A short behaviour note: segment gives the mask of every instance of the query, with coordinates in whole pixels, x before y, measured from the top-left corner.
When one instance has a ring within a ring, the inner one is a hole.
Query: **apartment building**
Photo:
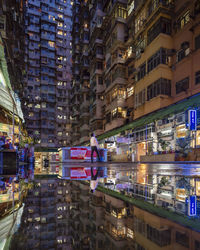
[[[72,18],[73,22],[72,31],[72,69],[73,77],[72,75],[71,93],[71,97],[70,116],[72,127],[72,129],[74,144],[78,143],[80,136],[80,126],[79,122],[80,110],[80,57],[81,53],[80,48],[80,21],[79,23],[80,17],[80,0],[79,2],[78,0],[73,2]]]
[[[30,0],[25,3],[26,12],[25,21],[25,30],[26,34],[25,41],[25,46],[26,54],[25,58],[26,66],[26,75],[24,79],[24,110],[26,125],[29,135],[38,140],[38,146],[45,147],[51,147],[66,146],[69,142],[70,123],[69,120],[69,100],[71,84],[71,25],[71,2],[68,0],[58,0],[48,1]]]
[[[104,117],[103,113],[104,105],[104,90],[105,90],[103,78],[104,53],[103,33],[103,19],[105,15],[103,11],[103,1],[89,1],[90,21],[90,40],[89,47],[90,69],[89,67],[90,75],[90,130],[94,132],[97,135],[102,134],[104,130],[103,129],[104,121],[103,117]]]
[[[117,150],[127,156],[134,152],[136,162],[141,156],[164,150],[163,141],[167,141],[168,150],[176,150],[177,139],[184,138],[188,135],[192,136],[188,128],[188,110],[192,108],[197,109],[197,127],[196,138],[191,143],[192,147],[200,144],[199,119],[200,115],[199,110],[200,104],[198,100],[199,88],[199,54],[200,32],[198,23],[200,18],[199,1],[160,1],[156,0],[152,1],[91,1],[87,2],[90,13],[90,38],[89,42],[90,78],[90,131],[95,131],[101,144],[108,148],[111,152],[117,154]],[[75,144],[81,144],[79,139]]]
[[[16,249],[28,248],[35,249],[71,249],[71,240],[68,229],[69,209],[68,195],[69,189],[69,183],[65,180],[61,180],[57,178],[57,175],[36,175],[34,181],[34,188],[29,190],[25,201],[25,205],[22,217],[20,229],[15,237],[16,241]]]
[[[73,47],[72,55],[73,61],[73,76],[71,98],[71,113],[73,140],[73,144],[79,144],[89,139],[89,106],[90,96],[89,89],[90,91],[89,63],[89,55],[88,51],[89,41],[89,9],[86,1],[74,1],[73,6],[73,31],[72,29]]]

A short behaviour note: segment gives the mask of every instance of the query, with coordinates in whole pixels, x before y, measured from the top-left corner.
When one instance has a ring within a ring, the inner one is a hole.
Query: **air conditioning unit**
[[[185,206],[185,203],[183,202],[176,202],[176,211],[180,212],[181,213],[185,213],[185,208],[186,210]]]
[[[180,114],[182,115],[178,115],[176,119],[176,123],[178,123],[176,124],[185,123],[185,114]]]
[[[157,123],[158,126],[161,126],[162,124],[162,120],[158,120]]]

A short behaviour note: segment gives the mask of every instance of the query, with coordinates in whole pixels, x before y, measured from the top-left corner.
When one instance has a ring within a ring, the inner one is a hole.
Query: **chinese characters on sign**
[[[196,129],[197,118],[197,114],[196,110],[189,110],[188,112],[188,116],[189,120],[188,118],[189,124],[189,130],[195,131]]]
[[[188,211],[188,215],[191,216],[196,216],[196,196],[190,196],[189,198]]]

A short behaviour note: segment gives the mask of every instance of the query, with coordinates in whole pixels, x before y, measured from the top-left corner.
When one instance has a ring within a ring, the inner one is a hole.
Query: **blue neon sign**
[[[189,110],[188,112],[188,116],[189,120],[188,118],[189,124],[189,130],[195,131],[197,126],[197,114],[196,110]]]
[[[196,216],[196,196],[194,195],[189,197],[188,211],[188,215],[191,216]]]

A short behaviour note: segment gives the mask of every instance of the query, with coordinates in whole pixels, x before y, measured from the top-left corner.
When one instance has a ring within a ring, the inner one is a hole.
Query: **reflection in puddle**
[[[186,215],[188,212],[188,198],[192,195],[196,194],[197,198],[197,216],[200,212],[198,199],[200,190],[199,177],[192,175],[188,165],[183,167],[177,166],[136,166],[134,169],[129,166],[123,167],[104,166],[100,167],[82,166],[55,165],[44,168],[36,166],[33,187],[29,192],[25,200],[25,205],[20,227],[19,231],[14,236],[12,242],[12,249],[116,249],[160,249],[164,247],[168,249],[197,249],[200,245],[199,234],[200,228],[199,218],[190,220]],[[192,171],[197,173],[200,170],[194,166]]]

